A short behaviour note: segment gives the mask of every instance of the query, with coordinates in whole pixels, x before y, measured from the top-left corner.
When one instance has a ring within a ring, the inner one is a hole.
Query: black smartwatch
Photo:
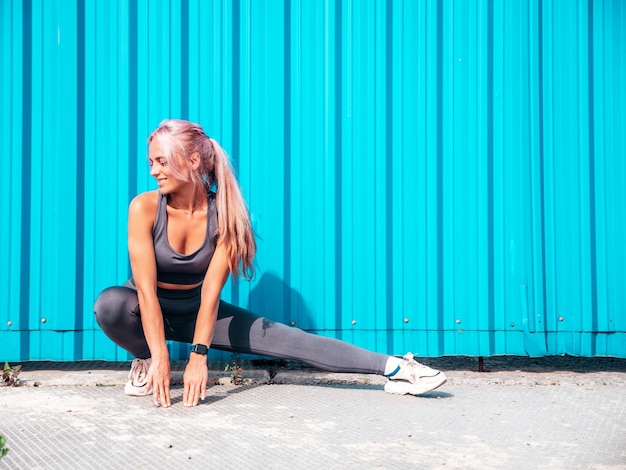
[[[207,355],[208,351],[208,346],[201,344],[193,344],[191,347],[190,352],[194,352],[198,354],[205,355]]]

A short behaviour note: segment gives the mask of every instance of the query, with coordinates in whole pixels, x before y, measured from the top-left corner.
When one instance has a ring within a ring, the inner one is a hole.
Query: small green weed
[[[226,371],[230,371],[230,375],[231,381],[234,385],[242,385],[245,383],[244,376],[243,368],[239,364],[239,358],[236,353],[232,353],[231,358],[231,363],[227,364],[224,370]]]
[[[8,451],[9,453],[9,448],[5,447],[5,436],[1,434],[0,435],[0,458],[2,458],[7,455]]]
[[[20,381],[19,376],[21,369],[21,365],[19,365],[12,367],[6,361],[0,378],[0,386],[18,386]]]

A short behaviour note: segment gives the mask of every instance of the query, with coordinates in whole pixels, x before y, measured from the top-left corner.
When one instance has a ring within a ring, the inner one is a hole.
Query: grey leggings
[[[339,340],[307,333],[300,329],[271,321],[221,300],[211,347],[220,350],[261,355],[284,359],[295,359],[327,371],[379,374],[383,374],[389,356],[369,351]],[[131,283],[124,286],[106,288],[96,299],[94,309],[98,324],[112,341],[138,358],[149,358],[150,352],[143,331],[137,293]],[[196,317],[200,304],[201,286],[187,291],[158,289],[157,293],[164,318],[165,337],[169,340],[191,343],[193,339]]]

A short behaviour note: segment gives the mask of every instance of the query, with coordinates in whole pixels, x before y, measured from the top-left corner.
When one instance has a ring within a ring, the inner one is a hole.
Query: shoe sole
[[[135,386],[128,382],[125,386],[124,391],[127,396],[148,396],[152,394],[153,392],[152,388],[146,391],[145,386],[141,387],[139,387]]]
[[[436,375],[431,377],[424,377],[420,378],[419,382],[415,384],[407,381],[399,380],[389,380],[384,387],[384,391],[391,394],[404,395],[408,394],[413,395],[421,395],[431,391],[443,385],[448,380],[444,373],[440,372]]]

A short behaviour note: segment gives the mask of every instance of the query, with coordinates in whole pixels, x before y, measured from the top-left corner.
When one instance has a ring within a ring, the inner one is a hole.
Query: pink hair
[[[193,122],[182,120],[163,120],[157,129],[151,133],[148,139],[148,146],[156,138],[173,175],[181,179],[185,179],[179,161],[175,156],[179,155],[186,164],[190,165],[189,156],[196,151],[202,159],[199,172],[190,172],[192,182],[211,188],[215,183],[217,187],[216,198],[218,217],[218,237],[227,249],[229,267],[233,277],[241,276],[250,280],[254,274],[253,262],[256,251],[256,244],[251,226],[249,212],[228,157],[217,141],[207,136],[201,126]]]

